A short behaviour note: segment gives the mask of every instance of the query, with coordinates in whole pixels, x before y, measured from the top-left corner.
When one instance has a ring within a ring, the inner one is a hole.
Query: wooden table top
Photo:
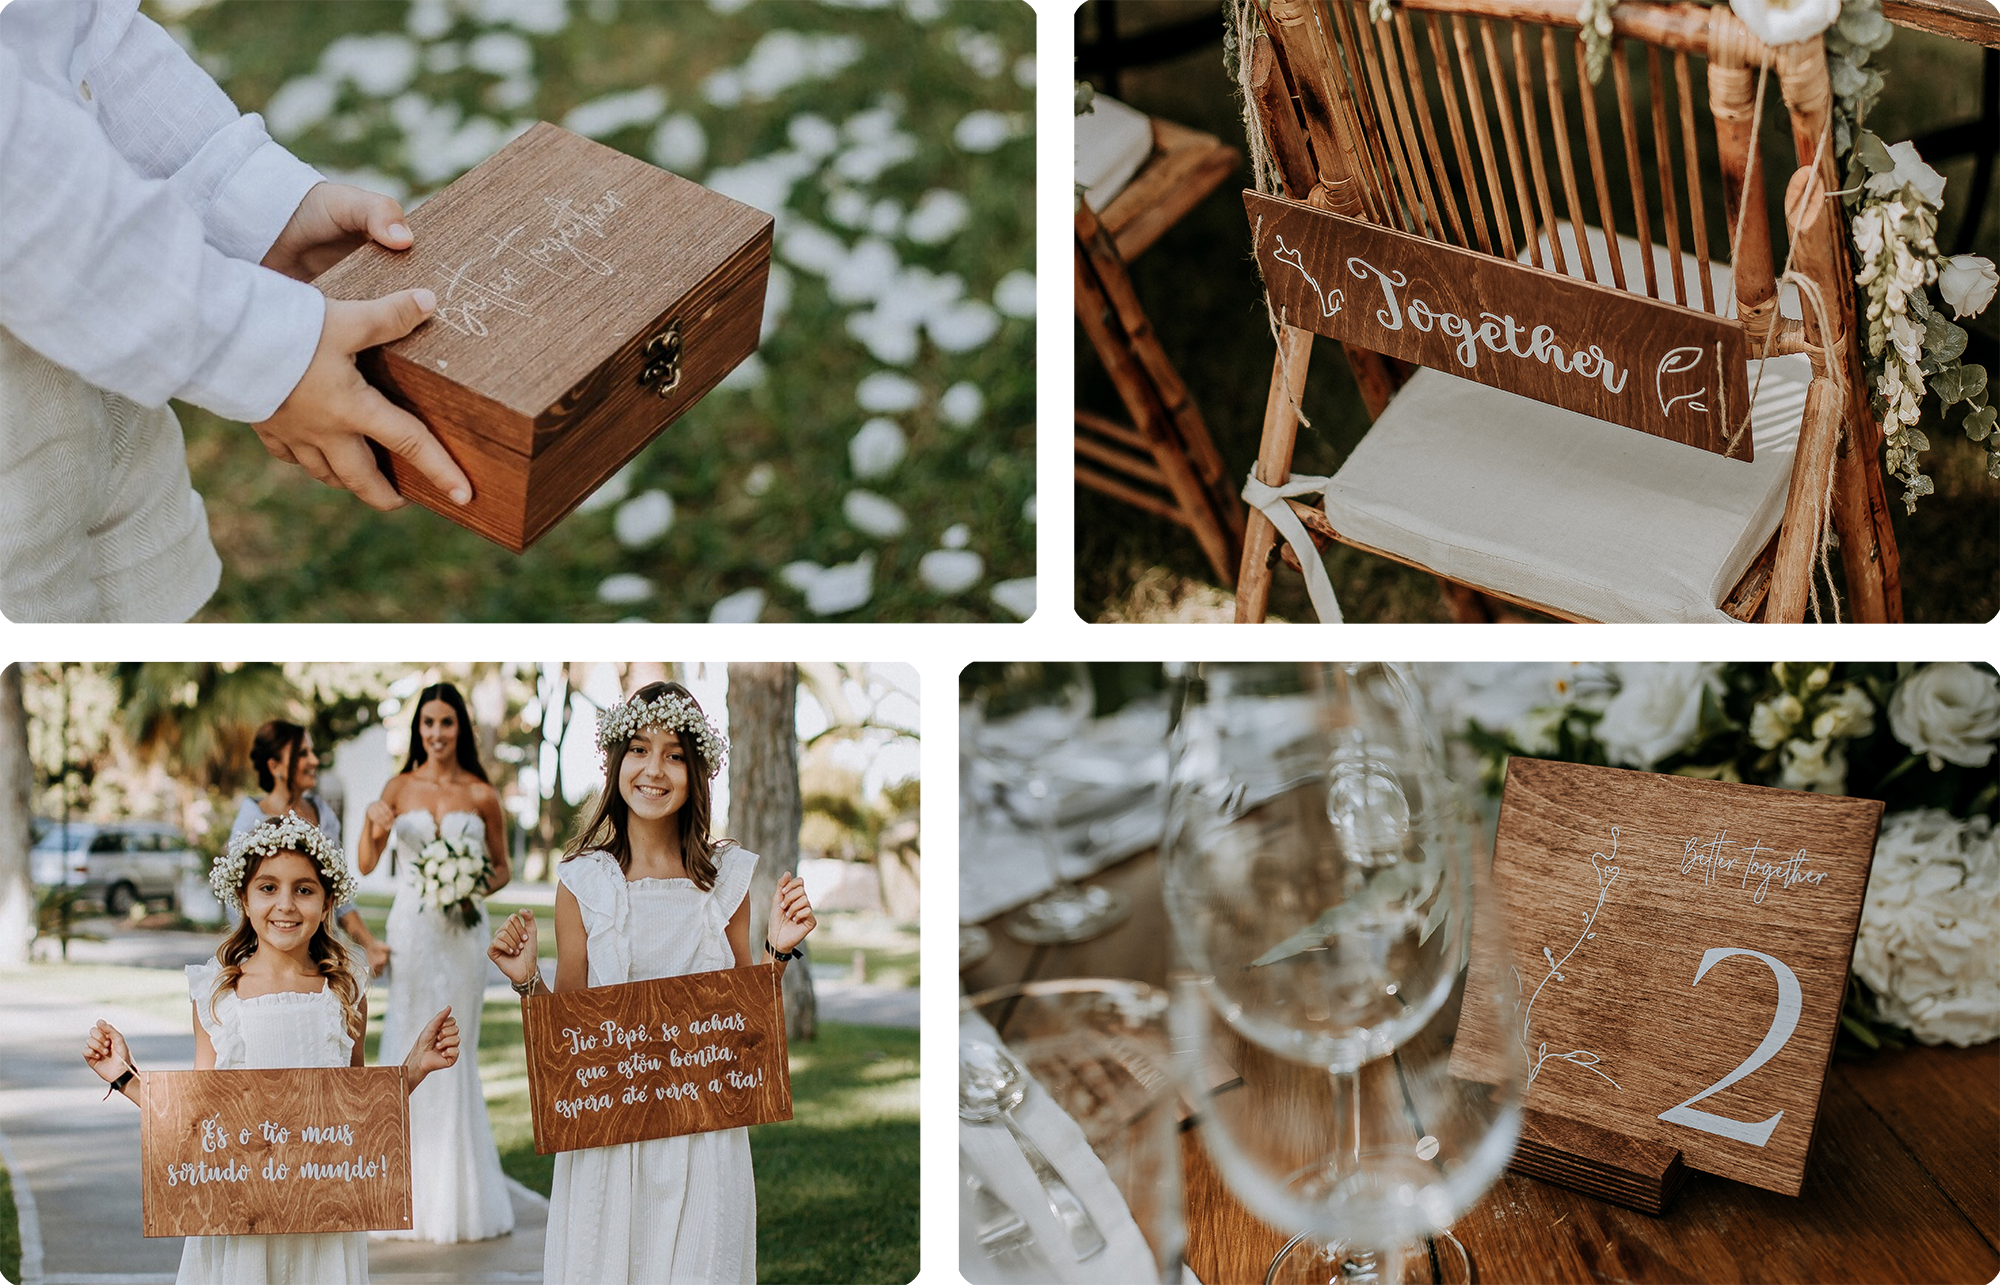
[[[2000,1273],[2000,1041],[1970,1049],[1914,1048],[1832,1067],[1822,1102],[1818,1133],[1802,1195],[1790,1198],[1703,1173],[1691,1173],[1664,1216],[1652,1217],[1510,1172],[1454,1226],[1481,1282],[1990,1282]],[[1164,984],[1171,948],[1154,853],[1127,860],[1091,881],[1118,888],[1134,899],[1131,920],[1097,940],[1067,946],[1032,947],[1011,941],[993,921],[994,952],[961,975],[967,992],[1010,983],[1073,976],[1117,976]],[[1259,1221],[1233,1198],[1209,1165],[1192,1129],[1184,1138],[1189,1265],[1206,1285],[1255,1285],[1288,1235]]]

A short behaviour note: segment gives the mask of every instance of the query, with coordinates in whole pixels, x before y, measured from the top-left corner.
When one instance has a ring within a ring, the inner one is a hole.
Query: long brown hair
[[[488,776],[478,757],[476,733],[464,699],[456,687],[447,681],[424,688],[411,708],[412,712],[409,747],[405,764],[399,774],[407,774],[428,760],[428,752],[422,742],[421,722],[423,706],[434,701],[445,703],[454,712],[458,727],[455,749],[455,759],[458,766],[482,781],[489,781]]]
[[[351,968],[351,957],[330,933],[334,908],[329,880],[309,853],[297,852],[313,864],[327,904],[326,912],[308,943],[308,955],[341,1005],[345,1027],[350,1038],[360,1038],[364,1027],[361,987]],[[221,970],[211,997],[211,1006],[226,991],[234,991],[243,970],[243,963],[257,952],[259,942],[246,910],[215,952]],[[236,891],[239,908],[244,905],[246,888],[264,862],[278,853],[250,853]],[[282,818],[268,818],[262,825],[280,825]]]
[[[710,834],[711,808],[710,767],[697,738],[683,730],[676,732],[686,759],[688,794],[677,815],[682,861],[692,881],[703,891],[712,890],[717,874],[716,854],[735,844],[733,840],[712,838]],[[563,855],[564,862],[590,851],[603,851],[613,856],[622,871],[630,871],[631,849],[628,831],[629,808],[619,789],[620,770],[630,739],[613,743],[606,751],[606,781],[590,817]],[[678,682],[654,682],[641,688],[627,699],[650,703],[669,693],[700,709],[692,694]]]

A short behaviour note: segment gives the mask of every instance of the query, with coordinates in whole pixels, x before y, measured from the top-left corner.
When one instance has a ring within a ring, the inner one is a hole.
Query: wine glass
[[[1116,890],[1075,884],[1062,873],[1056,820],[1059,797],[1048,768],[1049,756],[1074,738],[1090,720],[1095,698],[1087,672],[1081,664],[1058,662],[1007,662],[969,665],[961,678],[961,731],[965,746],[1002,779],[1002,808],[1024,810],[1039,839],[1053,887],[1003,920],[1005,930],[1018,940],[1034,944],[1080,942],[1097,936],[1124,921],[1130,911],[1129,900]]]
[[[1169,806],[1163,854],[1167,910],[1187,970],[1176,979],[1176,1068],[1201,1109],[1203,1139],[1227,1184],[1255,1214],[1301,1233],[1273,1261],[1268,1281],[1469,1280],[1470,1264],[1447,1228],[1502,1171],[1518,1136],[1521,1069],[1516,1049],[1475,1060],[1453,1044],[1464,1003],[1512,1004],[1488,970],[1469,971],[1474,919],[1493,915],[1495,899],[1482,896],[1481,827],[1443,768],[1443,748],[1407,671],[1380,664],[1257,664],[1195,666],[1180,674],[1170,737]],[[1218,1057],[1238,1074],[1219,1089],[1211,1068]],[[1497,924],[1480,923],[1481,952],[1499,941]]]

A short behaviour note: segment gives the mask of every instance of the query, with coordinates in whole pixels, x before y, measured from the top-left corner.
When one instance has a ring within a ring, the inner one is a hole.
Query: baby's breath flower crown
[[[239,890],[252,855],[270,855],[286,851],[301,852],[314,862],[326,884],[331,904],[336,906],[353,899],[355,880],[344,854],[318,827],[304,821],[294,812],[289,812],[277,824],[263,823],[233,839],[212,867],[209,878],[211,888],[220,903],[240,907]]]
[[[633,698],[599,712],[597,741],[601,752],[608,752],[611,746],[626,741],[646,728],[656,727],[688,734],[695,738],[711,778],[719,773],[727,753],[727,740],[705,717],[691,700],[668,691],[649,703]]]

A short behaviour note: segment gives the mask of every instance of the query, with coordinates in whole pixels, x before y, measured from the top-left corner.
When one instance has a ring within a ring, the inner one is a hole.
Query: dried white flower
[[[728,741],[705,717],[693,701],[673,692],[665,692],[649,703],[634,697],[599,712],[597,740],[600,750],[607,751],[614,744],[628,740],[642,730],[655,727],[689,734],[695,738],[703,758],[707,761],[711,779],[719,773],[727,753]]]
[[[288,812],[280,821],[263,823],[235,837],[210,869],[209,884],[215,896],[224,906],[240,906],[239,889],[252,854],[266,856],[287,851],[300,853],[315,863],[327,888],[330,905],[337,906],[352,899],[355,880],[344,854],[317,826],[307,823],[294,812]]]

